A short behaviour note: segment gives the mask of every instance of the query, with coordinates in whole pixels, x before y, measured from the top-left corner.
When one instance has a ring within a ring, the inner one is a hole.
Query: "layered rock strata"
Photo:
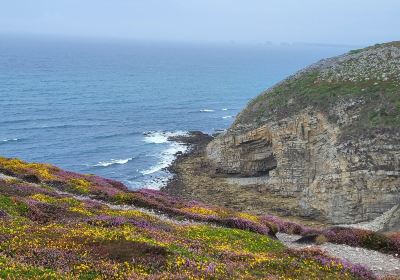
[[[270,89],[250,102],[227,132],[220,135],[207,146],[207,156],[212,162],[216,172],[235,179],[239,183],[254,182],[266,196],[271,194],[296,198],[301,215],[337,224],[362,222],[372,220],[400,203],[400,43],[394,42],[354,51],[339,57],[322,61],[299,72]]]

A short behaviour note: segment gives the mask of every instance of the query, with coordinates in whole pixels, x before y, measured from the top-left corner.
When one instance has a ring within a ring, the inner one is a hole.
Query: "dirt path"
[[[54,190],[57,194],[68,197],[72,197],[80,201],[86,201],[93,202],[107,206],[111,209],[118,210],[124,210],[126,211],[131,210],[135,210],[156,218],[166,222],[169,222],[173,224],[183,225],[198,224],[206,224],[188,219],[175,219],[167,215],[154,210],[144,208],[130,205],[118,204],[119,205],[110,203],[100,200],[92,198],[88,196],[74,194],[57,190]],[[0,179],[15,179],[17,178],[0,173]],[[32,185],[39,187],[38,184],[32,183],[28,183]]]
[[[135,210],[156,218],[166,222],[169,222],[173,224],[184,225],[203,224],[207,223],[198,222],[193,220],[187,219],[179,219],[179,220],[157,211],[140,207],[130,205],[120,204],[114,204],[108,203],[104,201],[91,198],[87,196],[77,195],[72,194],[67,192],[55,191],[59,194],[74,198],[80,201],[88,201],[93,202],[104,205],[110,208],[110,209],[127,211],[130,210]]]
[[[400,277],[400,259],[387,254],[384,254],[376,251],[344,245],[330,243],[326,243],[321,245],[300,244],[294,242],[302,236],[297,235],[290,235],[282,233],[278,233],[277,236],[281,242],[283,242],[287,247],[296,249],[305,248],[318,248],[326,251],[329,255],[346,260],[354,264],[359,264],[369,268],[370,269],[379,276],[386,276],[391,275]]]

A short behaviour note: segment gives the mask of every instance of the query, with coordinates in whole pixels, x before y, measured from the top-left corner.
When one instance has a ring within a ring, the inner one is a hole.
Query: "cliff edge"
[[[238,116],[232,126],[224,133],[215,138],[207,147],[207,156],[217,173],[228,175],[233,182],[244,185],[255,184],[262,189],[261,195],[275,195],[294,198],[300,210],[300,215],[335,224],[355,223],[373,220],[399,204],[400,200],[400,42],[391,42],[353,51],[337,57],[323,60],[304,69],[274,86],[252,100]],[[399,223],[392,220],[393,228],[399,228]]]

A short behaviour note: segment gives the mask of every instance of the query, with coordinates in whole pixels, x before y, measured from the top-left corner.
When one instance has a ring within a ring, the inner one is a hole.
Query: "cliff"
[[[301,215],[336,224],[361,222],[372,220],[400,203],[400,42],[392,42],[352,51],[339,57],[323,60],[299,72],[279,83],[251,101],[239,115],[232,126],[224,134],[220,135],[207,146],[207,156],[211,160],[216,172],[231,177],[231,181],[246,185],[253,184],[262,189],[265,196],[273,195],[295,198]],[[397,228],[399,223],[392,220],[393,227]]]

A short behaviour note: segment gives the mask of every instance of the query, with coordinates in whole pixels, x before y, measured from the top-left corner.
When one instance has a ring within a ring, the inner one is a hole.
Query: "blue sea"
[[[0,156],[17,157],[28,161],[47,162],[72,171],[95,174],[123,181],[133,189],[144,187],[155,188],[162,186],[171,175],[165,169],[173,160],[176,152],[185,151],[186,147],[168,140],[168,136],[184,134],[191,130],[199,130],[209,133],[226,129],[249,100],[277,82],[305,66],[321,59],[346,52],[350,48],[306,45],[269,45],[245,46],[232,44],[218,45],[139,42],[8,36],[0,36]]]

